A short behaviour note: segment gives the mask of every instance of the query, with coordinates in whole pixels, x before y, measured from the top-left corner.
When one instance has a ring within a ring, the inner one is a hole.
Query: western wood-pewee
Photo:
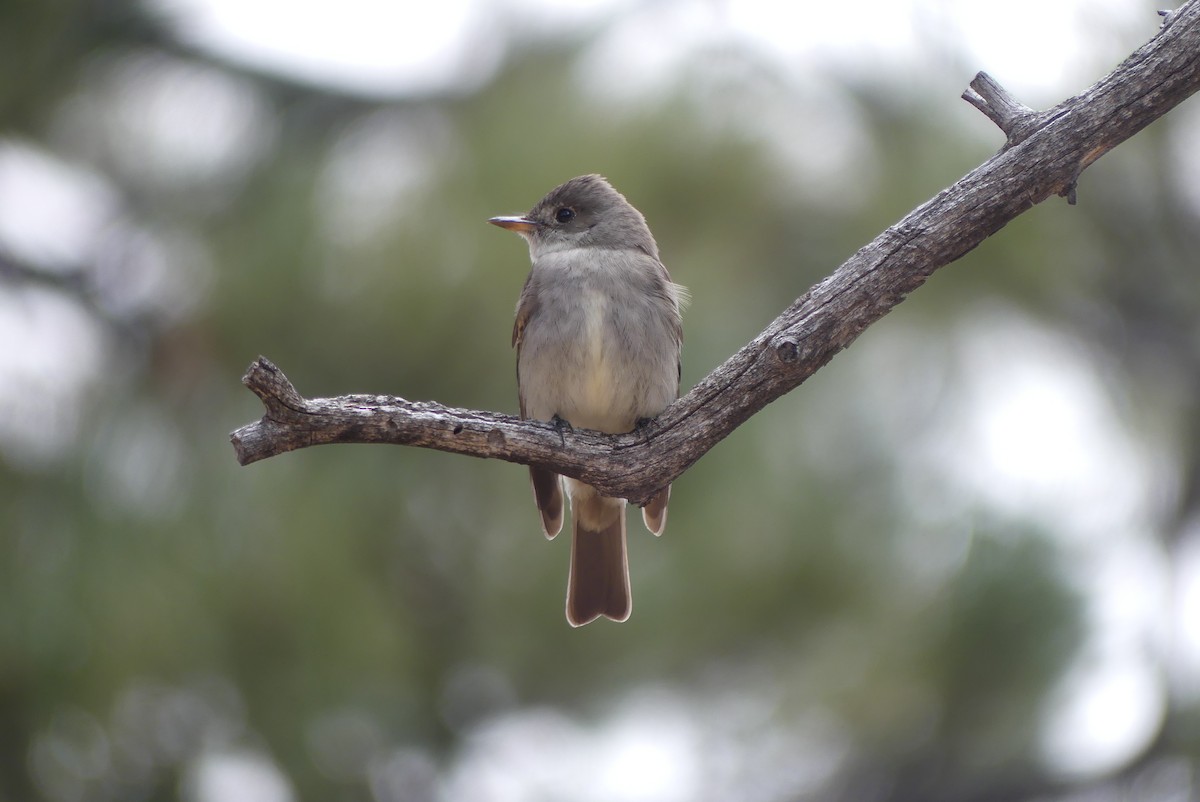
[[[532,267],[519,298],[513,334],[517,355],[518,390],[521,416],[610,433],[628,432],[666,408],[678,395],[682,333],[680,309],[686,290],[671,282],[643,216],[600,175],[587,175],[572,179],[552,190],[525,216],[492,218],[489,222],[520,234],[528,242]],[[626,545],[625,500],[602,496],[593,487],[542,468],[530,468],[532,486],[546,536],[553,539],[563,525],[563,487],[570,499],[572,542],[566,613],[570,625],[581,626],[601,616],[624,622],[631,613],[631,598]],[[641,511],[646,527],[657,536],[665,529],[670,486],[659,492]]]

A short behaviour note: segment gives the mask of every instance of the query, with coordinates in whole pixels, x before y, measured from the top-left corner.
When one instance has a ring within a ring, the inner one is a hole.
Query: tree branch
[[[931,273],[961,257],[1019,215],[1055,194],[1073,201],[1077,179],[1097,159],[1200,89],[1200,0],[1191,0],[1166,18],[1156,35],[1095,86],[1047,111],[1036,112],[1018,102],[992,79],[981,72],[963,96],[1002,128],[1008,140],[1001,152],[891,226],[790,306],[762,332],[644,428],[619,436],[581,430],[561,431],[550,424],[391,397],[354,395],[330,399],[304,399],[273,364],[262,357],[252,364],[242,381],[263,400],[267,412],[261,421],[241,427],[230,436],[242,465],[303,447],[325,443],[385,442],[543,466],[590,483],[606,494],[641,502],[680,475],[718,442],[768,404],[799,385],[924,282]]]

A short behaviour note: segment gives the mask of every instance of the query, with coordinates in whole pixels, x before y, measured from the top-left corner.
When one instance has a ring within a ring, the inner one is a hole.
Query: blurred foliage
[[[467,93],[372,102],[232,66],[176,40],[168,20],[122,0],[4,4],[0,17],[0,133],[100,176],[117,200],[109,231],[85,264],[34,264],[4,253],[0,292],[21,304],[48,290],[96,323],[94,365],[42,420],[11,418],[2,431],[67,425],[66,445],[39,456],[0,441],[0,800],[209,799],[199,767],[214,753],[259,756],[279,769],[297,799],[419,799],[505,715],[548,709],[598,724],[635,688],[665,687],[705,716],[730,694],[766,706],[724,781],[698,798],[1012,799],[1132,786],[1175,759],[1198,765],[1183,741],[1158,738],[1112,774],[1065,784],[1038,748],[1052,699],[1088,639],[1088,612],[1069,576],[1072,553],[1042,519],[993,511],[912,462],[953,409],[953,338],[983,308],[1014,309],[1077,342],[1096,360],[1127,424],[1173,478],[1152,511],[1157,535],[1170,550],[1199,504],[1197,215],[1169,174],[1173,118],[1160,121],[1085,174],[1077,209],[1053,202],[1033,210],[915,295],[810,383],[756,416],[676,483],[669,533],[657,541],[631,526],[635,612],[628,624],[569,630],[562,618],[567,544],[541,542],[523,469],[416,450],[328,446],[238,468],[226,434],[262,411],[236,379],[258,352],[273,358],[307,395],[375,392],[515,412],[510,316],[528,264],[522,243],[484,224],[491,214],[521,212],[567,176],[602,171],[648,216],[674,279],[689,286],[683,385],[692,385],[864,242],[991,154],[1001,139],[954,100],[970,74],[853,80],[823,71],[815,94],[751,53],[731,50],[689,66],[672,91],[650,102],[590,97],[579,89],[579,60],[592,38],[514,47],[491,82]],[[226,144],[189,157],[187,141],[156,151],[153,115],[136,105],[155,94],[195,93],[197,127],[211,114]],[[754,773],[758,737],[816,727],[821,749],[763,751],[770,777]],[[1195,731],[1195,711],[1176,699],[1163,714],[1164,733]],[[817,783],[790,766],[832,751]],[[927,346],[879,368],[892,343]],[[803,138],[811,127],[825,127],[829,153]],[[76,367],[44,364],[47,386]],[[748,123],[771,109],[771,135]]]

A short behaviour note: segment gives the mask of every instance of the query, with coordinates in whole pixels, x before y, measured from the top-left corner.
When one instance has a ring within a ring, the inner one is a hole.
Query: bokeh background
[[[1157,30],[1156,2],[683,2],[147,0],[8,0],[0,5],[0,800],[642,801],[1185,800],[1200,796],[1200,111],[1194,98],[1086,171],[1075,208],[1057,199],[1032,210],[926,285],[810,381],[745,424],[676,483],[669,530],[657,541],[631,525],[634,617],[571,631],[562,616],[568,543],[541,538],[523,468],[404,448],[323,446],[239,468],[227,433],[262,414],[238,378],[258,353],[275,360],[307,396],[370,392],[515,413],[511,313],[528,265],[523,243],[484,221],[528,209],[550,187],[580,172],[603,172],[648,216],[669,269],[695,296],[685,318],[685,390],[874,235],[991,155],[1002,135],[958,96],[977,70],[988,70],[1031,106],[1046,107],[1089,86]]]

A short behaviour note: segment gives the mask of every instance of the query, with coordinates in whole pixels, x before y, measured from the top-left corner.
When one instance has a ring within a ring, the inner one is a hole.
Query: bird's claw
[[[573,432],[573,427],[570,422],[561,417],[556,413],[552,418],[550,422],[558,432],[560,436],[561,445],[565,448],[565,432]]]

